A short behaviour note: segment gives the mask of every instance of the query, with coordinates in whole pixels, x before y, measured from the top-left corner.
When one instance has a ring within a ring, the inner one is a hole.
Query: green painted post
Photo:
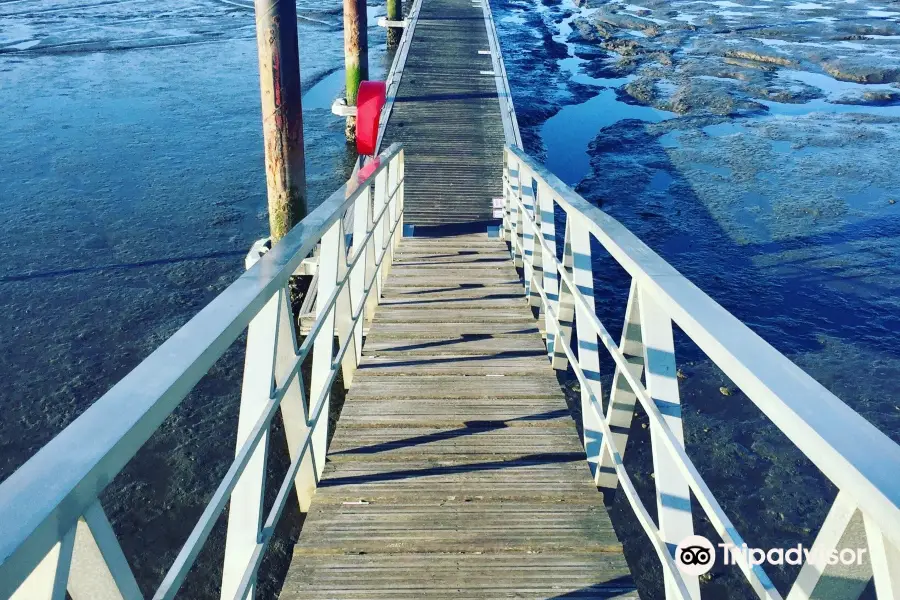
[[[296,0],[256,0],[255,8],[267,185],[270,229],[273,244],[280,239],[307,215],[307,193],[305,165],[297,23]]]
[[[402,20],[402,8],[401,6],[402,0],[386,0],[386,17],[388,21],[398,21]],[[395,47],[399,44],[402,34],[402,28],[389,27],[387,31],[387,42],[389,47]]]
[[[365,0],[344,0],[344,35],[346,82],[346,100],[348,106],[356,106],[358,89],[361,82],[369,78],[368,61],[367,28],[367,10]],[[348,141],[355,141],[356,135],[356,117],[348,117],[347,122],[346,133]]]

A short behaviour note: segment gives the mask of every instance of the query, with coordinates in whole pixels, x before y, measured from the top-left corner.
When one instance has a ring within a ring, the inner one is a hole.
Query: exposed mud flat
[[[696,284],[894,440],[900,441],[900,355],[900,293],[900,188],[893,173],[900,142],[900,70],[900,5],[869,2],[795,2],[786,0],[587,2],[506,0],[494,4],[526,149],[592,202],[616,217]],[[676,341],[688,452],[748,544],[764,548],[811,544],[837,491],[821,474],[701,352],[678,331]],[[615,521],[644,598],[662,597],[659,566],[621,493],[613,506]],[[615,337],[620,331],[629,281],[608,256],[600,256],[597,270],[598,312]],[[646,417],[641,413],[634,423],[625,461],[648,508],[656,513]],[[755,597],[736,569],[719,565],[703,583],[704,598]],[[786,593],[798,569],[789,566],[766,569],[781,592]],[[713,539],[715,535],[693,503],[698,531]],[[603,389],[609,391],[611,372],[607,371]]]
[[[3,417],[0,427],[0,480],[5,478],[241,274],[244,254],[268,230],[253,5],[251,0],[144,1],[126,0],[8,0],[0,4],[0,226],[5,250],[0,261],[0,368]],[[102,500],[146,595],[157,584],[233,458],[243,357],[243,340],[232,348],[108,490]],[[355,158],[344,143],[343,122],[329,113],[330,102],[342,93],[343,40],[341,6],[319,0],[298,2],[310,205],[315,207],[346,178]],[[220,522],[184,589],[187,598],[217,597],[224,528]],[[373,76],[382,78],[388,64],[383,31],[370,20],[370,60]],[[283,441],[275,431],[270,471],[284,470]],[[259,593],[272,595],[276,573],[267,569]],[[289,558],[291,546],[280,536],[274,554]],[[370,17],[384,15],[383,3],[372,3]]]

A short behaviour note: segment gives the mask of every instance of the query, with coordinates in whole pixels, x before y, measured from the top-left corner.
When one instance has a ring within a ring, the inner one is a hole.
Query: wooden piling
[[[367,22],[367,9],[365,0],[344,0],[344,35],[346,82],[346,100],[348,106],[355,106],[357,101],[357,94],[360,83],[369,78],[368,61]],[[346,131],[348,141],[354,141],[356,136],[356,117],[348,117]]]
[[[305,166],[296,5],[295,0],[256,0],[255,6],[262,109],[270,229],[273,245],[307,215],[307,196]]]
[[[388,21],[398,21],[402,20],[402,0],[386,0],[386,17]],[[394,47],[398,46],[402,35],[402,28],[390,27],[387,30],[387,41],[388,47]]]

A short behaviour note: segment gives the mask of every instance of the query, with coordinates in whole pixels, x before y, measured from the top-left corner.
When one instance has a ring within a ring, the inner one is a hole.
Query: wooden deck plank
[[[416,598],[476,598],[485,599],[508,598],[549,598],[554,597],[577,598],[638,598],[629,580],[617,580],[625,565],[620,555],[606,553],[561,553],[549,555],[539,553],[509,556],[504,554],[379,554],[356,557],[330,556],[306,556],[303,564],[286,583],[285,589],[298,598]],[[616,582],[604,586],[602,595],[591,590],[597,579]],[[379,594],[375,589],[384,590]]]
[[[480,282],[458,283],[452,284],[442,280],[443,286],[439,287],[425,285],[421,287],[408,287],[393,286],[390,277],[384,287],[383,296],[388,299],[392,298],[408,300],[444,299],[448,298],[455,299],[459,298],[470,299],[486,298],[487,299],[501,295],[505,298],[518,293],[521,299],[521,283],[517,281],[511,281],[500,284],[488,285]]]
[[[328,455],[328,462],[296,549],[281,598],[596,598],[637,598],[620,545],[591,476],[566,403],[504,244],[483,236],[402,240],[397,256],[415,256],[415,264],[394,266],[386,283],[384,303],[378,307],[363,348],[363,359],[348,395]],[[439,261],[459,256],[475,266],[479,257],[505,257],[501,260],[463,269]],[[416,285],[395,285],[410,278]]]
[[[403,307],[385,308],[383,315],[379,315],[381,323],[388,324],[450,323],[460,320],[461,311],[464,311],[466,321],[474,323],[489,324],[508,324],[531,329],[534,320],[522,313],[528,308],[523,304],[520,311],[508,308],[498,307],[479,308],[474,306],[441,308],[411,308]]]
[[[496,269],[479,273],[477,277],[466,269],[453,269],[449,268],[441,270],[440,279],[447,286],[453,286],[467,285],[474,280],[479,282],[479,286],[504,285],[517,282],[517,278],[513,278],[505,269]],[[421,287],[429,285],[434,279],[434,269],[420,269],[406,271],[400,270],[392,272],[387,285],[392,289],[407,287]]]
[[[353,392],[360,398],[489,398],[497,400],[508,399],[513,400],[523,396],[557,398],[563,401],[556,379],[552,377],[530,376],[439,376],[419,375],[412,368],[409,374],[403,376],[383,378],[371,377],[362,378],[354,384]]]
[[[371,355],[360,367],[359,373],[378,377],[402,375],[414,369],[416,374],[429,376],[438,375],[446,376],[459,375],[477,376],[498,375],[528,375],[546,368],[548,362],[546,353],[542,351],[527,351],[523,352],[510,351],[486,356],[461,356],[425,357],[413,360],[388,356]]]
[[[381,402],[359,402],[345,406],[341,416],[341,426],[409,428],[462,426],[473,421],[501,421],[508,427],[571,427],[571,421],[567,410],[559,407],[558,402],[550,399],[519,399],[514,403],[498,407],[492,399],[456,399],[452,402],[445,398],[429,399],[414,398],[402,400],[385,400]]]
[[[545,347],[540,337],[532,334],[517,334],[512,336],[469,334],[454,332],[442,332],[438,335],[434,335],[430,332],[421,332],[423,336],[415,338],[410,336],[391,337],[376,330],[366,340],[363,350],[363,355],[419,356],[473,355],[477,356],[486,353],[496,353],[508,350],[511,345],[509,338],[515,338],[513,347],[522,350],[543,350]]]
[[[445,428],[392,428],[388,426],[379,429],[367,428],[352,432],[352,436],[336,437],[331,446],[329,457],[336,461],[349,457],[363,457],[367,460],[402,460],[439,458],[446,463],[459,459],[466,463],[471,457],[493,457],[501,455],[509,457],[540,457],[539,465],[573,465],[589,476],[588,468],[580,456],[580,447],[571,430],[556,428],[507,428],[502,420],[486,424],[480,420],[473,426],[453,426]]]

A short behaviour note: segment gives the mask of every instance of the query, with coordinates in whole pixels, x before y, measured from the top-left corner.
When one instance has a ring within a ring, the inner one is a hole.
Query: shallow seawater
[[[330,110],[334,100],[340,96],[342,91],[345,87],[345,70],[339,69],[334,72],[324,77],[307,91],[304,92],[302,100],[303,104],[305,110],[316,109],[325,109]]]
[[[849,114],[866,114],[896,116],[900,116],[900,106],[861,106],[833,103],[819,99],[800,104],[790,104],[766,101],[760,102],[768,108],[771,114],[780,115],[805,115],[814,113]]]
[[[673,114],[662,110],[618,101],[615,89],[632,81],[632,77],[613,78],[593,77],[585,73],[583,67],[587,61],[576,56],[574,44],[569,42],[574,16],[581,14],[592,14],[590,8],[563,20],[553,38],[558,43],[565,45],[567,57],[558,61],[560,70],[569,74],[569,81],[596,89],[591,93],[582,95],[579,103],[566,105],[544,122],[540,129],[540,136],[546,152],[545,165],[563,181],[572,186],[577,185],[590,171],[589,143],[596,137],[597,131],[626,119],[656,122],[670,118]],[[542,4],[539,13],[547,10]]]
[[[635,119],[648,122],[658,122],[671,117],[671,113],[650,107],[632,105],[617,101],[615,89],[608,87],[598,91],[593,97],[584,103],[566,106],[545,122],[541,130],[541,137],[546,149],[546,166],[563,181],[571,186],[576,185],[590,173],[590,158],[587,147],[595,137],[598,130],[626,119]]]
[[[256,48],[252,2],[219,0],[185,3],[166,0],[94,3],[74,11],[60,0],[0,3],[0,231],[7,249],[0,262],[0,372],[5,382],[1,402],[15,413],[19,404],[55,415],[24,447],[37,447],[161,341],[160,336],[182,323],[241,272],[242,255],[267,229]],[[315,0],[299,2],[304,112],[311,208],[342,182],[354,157],[347,151],[340,120],[330,114],[330,104],[343,90],[341,13],[329,3]],[[372,27],[370,61],[373,78],[384,76],[387,64],[382,30]],[[2,455],[0,478],[24,458],[16,448],[24,431],[3,433],[12,446]],[[376,4],[369,9],[372,21],[385,10]]]

